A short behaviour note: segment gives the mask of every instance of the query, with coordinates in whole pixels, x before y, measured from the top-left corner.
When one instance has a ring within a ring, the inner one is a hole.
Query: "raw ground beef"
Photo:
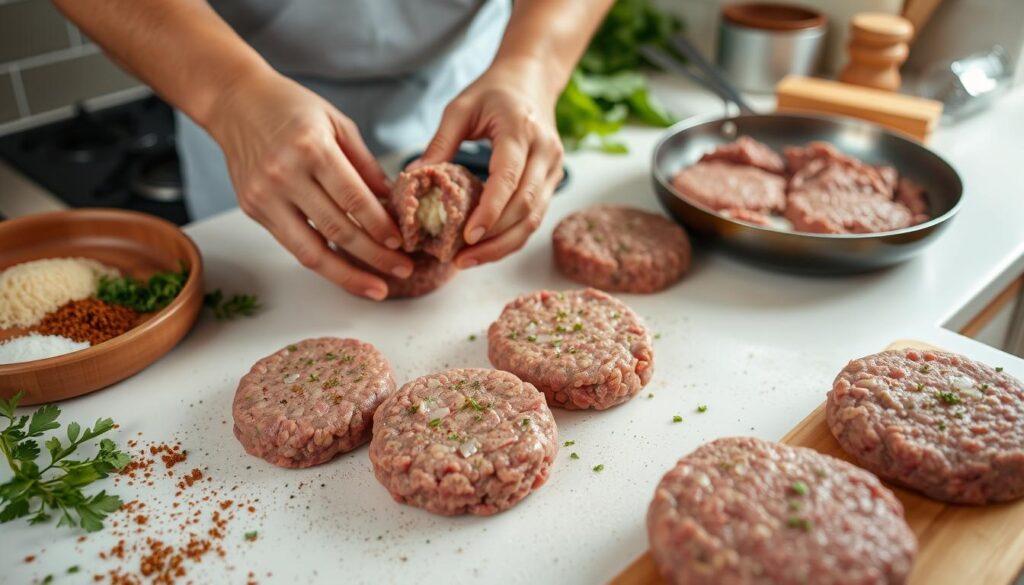
[[[840,445],[865,468],[929,497],[953,503],[978,504],[1011,500],[1024,496],[1024,386],[1018,379],[984,364],[954,353],[908,349],[883,352],[851,361],[836,378],[827,403],[827,422]]]
[[[290,345],[258,361],[241,379],[233,401],[234,433],[247,452],[282,467],[301,468],[326,462],[338,454],[350,451],[369,440],[373,414],[378,405],[395,390],[395,383],[389,363],[374,346],[358,340],[325,337],[301,341]]]
[[[714,440],[681,459],[660,481],[648,511],[647,524],[652,554],[663,578],[670,583],[693,585],[803,585],[904,584],[912,566],[917,547],[916,539],[904,519],[901,503],[874,475],[838,459],[811,450],[750,438],[733,437]]]
[[[408,382],[376,411],[369,454],[377,478],[397,501],[443,515],[471,514],[485,516],[509,509],[545,482],[558,449],[556,424],[543,396],[536,388],[507,372],[484,369],[456,369],[421,377]]]
[[[653,373],[653,349],[649,334],[637,315],[621,301],[595,288],[562,292],[542,291],[522,295],[508,304],[488,330],[488,357],[495,367],[512,373],[535,386],[544,393],[550,405],[570,409],[605,409],[626,402],[648,383]]]
[[[682,170],[673,178],[672,185],[683,198],[716,211],[726,209],[742,209],[759,213],[769,213],[781,211],[785,204],[785,178],[754,167],[721,161],[699,162]]]
[[[457,267],[452,263],[442,263],[434,257],[422,252],[415,252],[409,255],[413,261],[414,269],[409,278],[402,279],[390,274],[380,273],[365,263],[344,251],[339,251],[345,259],[361,269],[368,271],[383,279],[387,285],[388,289],[387,299],[397,299],[419,297],[430,293],[442,287],[458,273]]]
[[[636,293],[653,293],[664,289],[678,281],[689,268],[691,255],[690,243],[683,229],[675,223],[660,215],[622,206],[599,205],[576,212],[563,219],[554,230],[552,238],[555,263],[563,274],[581,283],[608,291]]]
[[[396,221],[403,237],[403,249],[407,252],[422,251],[435,257],[444,262],[450,262],[464,243],[463,232],[467,219],[479,200],[483,186],[479,179],[463,166],[450,163],[440,163],[401,173],[387,202],[387,208]],[[434,211],[430,215],[437,228],[436,233],[431,233],[418,212],[425,199]]]
[[[767,146],[743,135],[733,144],[719,146],[702,157],[698,163],[683,169],[673,179],[672,184],[680,197],[715,210],[725,217],[757,225],[813,233],[877,233],[904,228],[929,220],[927,199],[922,188],[905,177],[900,177],[896,168],[888,165],[872,166],[843,153],[827,142],[813,142],[801,147],[786,147],[782,158]]]
[[[732,143],[718,146],[712,151],[702,156],[700,162],[714,161],[718,160],[756,167],[769,172],[781,175],[785,173],[786,165],[782,158],[776,152],[766,145],[746,136],[742,136]]]

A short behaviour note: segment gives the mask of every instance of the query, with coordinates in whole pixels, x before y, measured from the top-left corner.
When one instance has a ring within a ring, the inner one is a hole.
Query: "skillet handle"
[[[669,40],[672,46],[696,65],[714,87],[709,87],[723,98],[735,103],[744,114],[757,114],[737,89],[693,44],[680,34],[675,34]]]

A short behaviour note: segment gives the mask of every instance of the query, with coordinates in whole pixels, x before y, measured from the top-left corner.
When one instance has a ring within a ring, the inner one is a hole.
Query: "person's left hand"
[[[540,62],[523,59],[512,62],[497,62],[446,107],[439,129],[421,158],[411,167],[448,161],[453,157],[464,140],[490,139],[493,151],[487,180],[479,204],[467,221],[463,236],[469,246],[461,250],[454,261],[462,269],[497,260],[521,248],[529,237],[540,225],[553,192],[562,177],[563,148],[554,122],[554,105],[561,87],[552,87]]]

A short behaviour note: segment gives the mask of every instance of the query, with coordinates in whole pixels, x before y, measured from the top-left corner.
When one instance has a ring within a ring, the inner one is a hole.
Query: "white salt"
[[[62,336],[52,335],[41,335],[37,333],[31,333],[24,336],[13,338],[0,343],[0,364],[10,364],[49,358],[81,350],[89,347],[90,343],[86,341],[78,342]]]

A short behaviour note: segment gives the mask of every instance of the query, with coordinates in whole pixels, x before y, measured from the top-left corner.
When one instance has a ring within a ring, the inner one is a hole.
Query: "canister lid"
[[[725,21],[738,26],[765,30],[788,31],[804,30],[825,27],[826,19],[822,13],[812,9],[798,5],[774,3],[751,2],[726,5],[722,9],[722,16]]]

